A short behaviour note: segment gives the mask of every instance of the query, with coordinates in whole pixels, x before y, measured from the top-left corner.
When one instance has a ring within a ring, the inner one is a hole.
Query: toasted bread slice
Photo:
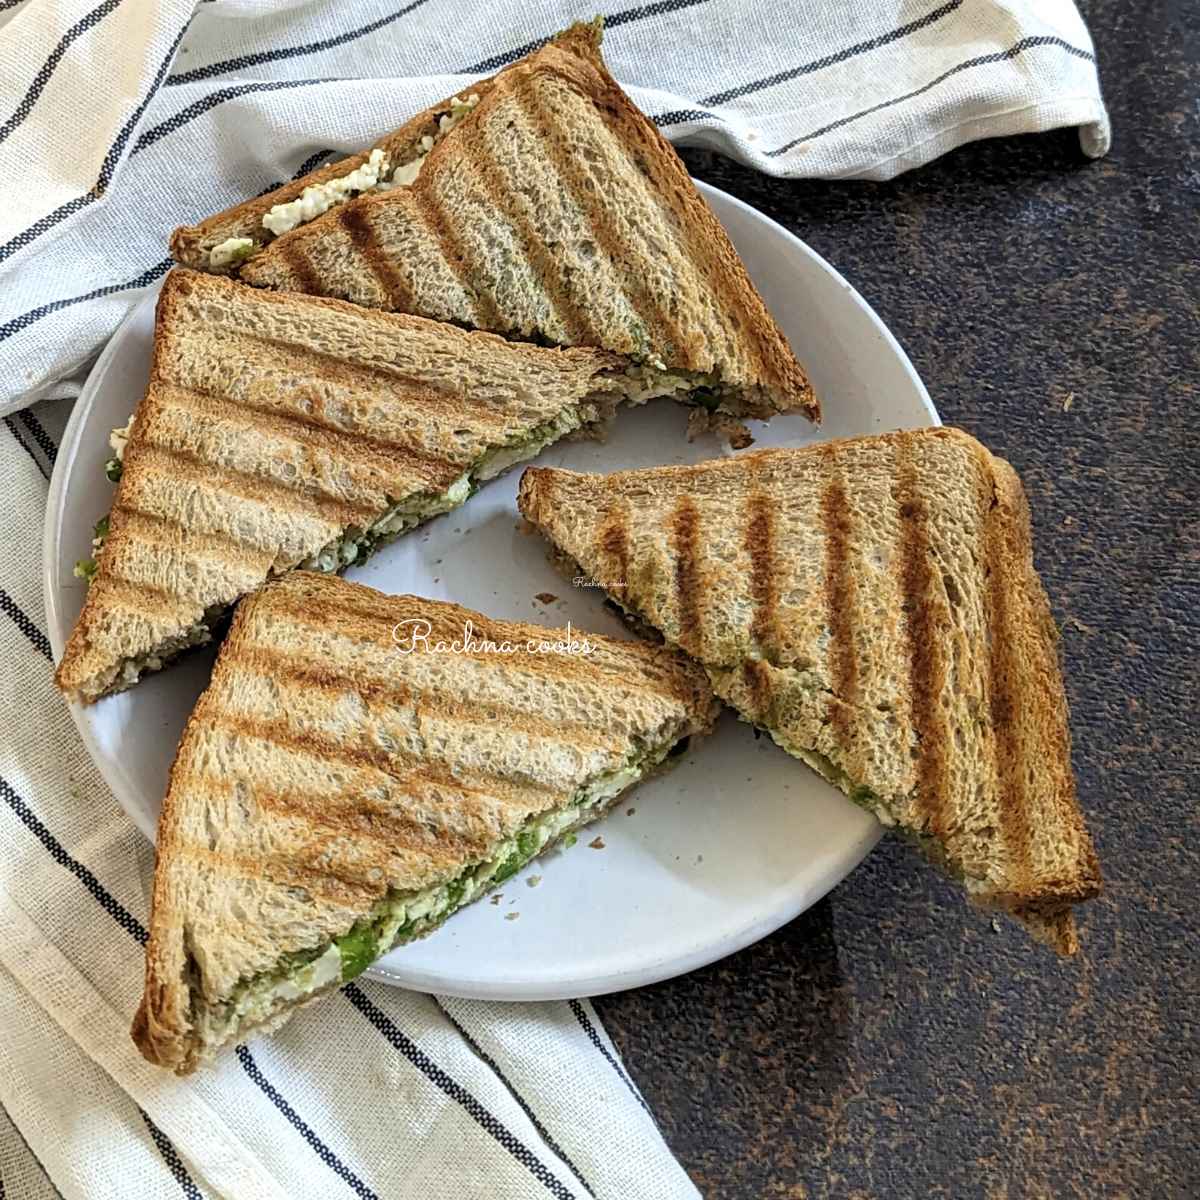
[[[239,277],[257,286],[334,296],[365,305],[558,344],[597,346],[632,357],[652,368],[687,376],[708,408],[756,418],[794,409],[818,420],[819,408],[807,378],[753,285],[718,220],[697,192],[676,153],[610,76],[599,53],[599,27],[577,25],[483,85],[471,87],[479,102],[431,150],[413,184],[359,196],[272,240],[260,229]],[[174,235],[174,251],[196,264],[214,239],[259,219],[273,195]],[[418,130],[407,126],[395,138],[409,140]],[[292,200],[303,179],[278,196]]]
[[[521,481],[519,508],[573,562],[599,582],[619,604],[703,664],[718,696],[882,820],[912,837],[929,856],[961,880],[974,901],[1011,912],[1065,954],[1076,945],[1070,906],[1100,892],[1099,866],[1075,796],[1066,705],[1050,608],[1032,562],[1029,511],[1013,468],[960,430],[929,429],[825,443],[798,450],[770,450],[697,465],[592,476],[545,469],[528,469]]]
[[[196,270],[221,274],[236,274],[240,264],[261,251],[276,235],[263,225],[263,218],[282,205],[299,201],[306,189],[321,188],[369,166],[371,151],[380,151],[392,170],[425,159],[428,145],[444,138],[443,121],[453,123],[455,111],[464,106],[462,97],[452,95],[427,108],[361,152],[327,164],[248,201],[239,203],[194,225],[175,228],[169,242],[172,255],[179,264]],[[214,251],[233,240],[250,243],[228,261],[214,261]],[[481,99],[492,88],[492,78],[470,85],[465,94]]]
[[[144,994],[132,1037],[148,1059],[183,1074],[254,1029],[274,1029],[297,1007],[350,979],[392,946],[427,933],[459,907],[495,886],[575,828],[597,818],[638,780],[672,763],[683,741],[707,733],[719,708],[701,670],[667,647],[494,620],[451,604],[381,593],[328,576],[296,571],[240,604],[211,679],[182,736],[160,820]]]
[[[117,492],[84,606],[57,673],[59,688],[86,702],[129,684],[187,646],[208,640],[213,624],[228,605],[269,578],[300,564],[334,571],[365,556],[375,545],[461,503],[477,485],[561,437],[604,422],[619,398],[653,394],[656,386],[628,375],[629,362],[599,350],[547,350],[331,300],[258,291],[221,277],[177,270],[166,279],[158,305],[151,379],[132,425]]]

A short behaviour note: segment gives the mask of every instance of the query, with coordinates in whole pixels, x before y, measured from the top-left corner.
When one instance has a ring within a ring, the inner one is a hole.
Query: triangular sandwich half
[[[703,664],[719,697],[887,824],[911,836],[929,856],[959,878],[976,902],[1010,911],[1064,954],[1076,945],[1071,906],[1100,891],[1099,866],[1075,796],[1065,695],[1059,667],[1056,628],[1032,561],[1029,511],[1013,468],[960,430],[928,429],[743,455],[697,465],[594,476],[547,469],[528,469],[521,482],[519,507],[573,565],[570,570],[594,577],[619,605]]]
[[[351,979],[393,946],[428,933],[459,907],[483,895],[580,826],[598,818],[639,780],[676,762],[690,739],[708,732],[718,709],[702,670],[664,646],[494,620],[449,603],[380,593],[327,575],[297,571],[242,602],[178,749],[159,825],[144,996],[132,1032],[145,1057],[183,1074],[248,1033],[276,1029],[297,1007]]]
[[[695,404],[739,416],[765,417],[795,409],[817,420],[819,407],[803,370],[755,289],[723,228],[695,188],[677,154],[611,77],[601,57],[599,23],[576,26],[467,94],[423,114],[375,148],[389,167],[430,140],[398,186],[387,178],[337,194],[357,197],[328,205],[331,182],[364,170],[362,155],[174,234],[172,248],[181,261],[204,269],[217,247],[237,243],[245,259],[220,265],[256,286],[331,295],[365,305],[556,344],[597,346],[635,358],[647,372],[667,372],[688,380]]]
[[[663,385],[629,375],[629,361],[599,350],[539,348],[402,315],[384,314],[329,299],[259,291],[221,277],[177,269],[167,277],[158,305],[150,383],[128,431],[120,431],[123,459],[108,465],[119,481],[111,513],[98,527],[98,554],[77,569],[92,582],[57,675],[60,688],[85,702],[129,685],[189,645],[209,640],[213,624],[231,603],[278,573],[300,565],[333,571],[360,560],[381,542],[463,502],[478,485],[564,436],[597,428],[621,399],[643,400]]]

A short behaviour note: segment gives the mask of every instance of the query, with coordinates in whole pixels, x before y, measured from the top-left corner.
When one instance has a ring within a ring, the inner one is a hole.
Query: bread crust
[[[170,236],[169,247],[173,258],[181,265],[205,272],[236,274],[234,269],[216,270],[209,263],[211,250],[230,238],[262,236],[262,219],[273,207],[296,200],[306,188],[345,176],[366,162],[372,150],[383,149],[394,164],[408,162],[419,154],[421,138],[437,134],[439,116],[449,111],[454,96],[448,96],[417,114],[395,131],[388,133],[363,151],[327,164],[258,197],[236,204],[193,225],[177,227]],[[469,87],[467,91],[485,95],[492,85],[493,80],[487,79]]]
[[[590,655],[435,651],[436,640],[461,638],[468,621],[478,641],[565,640],[565,631],[493,619],[457,605],[410,596],[390,596],[328,575],[295,571],[240,604],[210,681],[184,729],[160,817],[143,997],[131,1035],[147,1059],[186,1075],[218,1048],[200,1036],[196,1008],[227,996],[232,982],[268,967],[280,954],[345,934],[390,889],[407,892],[441,884],[484,859],[529,816],[561,807],[586,778],[616,766],[638,745],[708,733],[718,709],[702,671],[669,648],[572,631],[595,647]],[[413,618],[429,621],[430,643],[405,656],[393,652],[391,630]],[[302,802],[300,790],[336,777],[342,780],[323,801]],[[223,808],[209,782],[217,774],[239,799]],[[403,748],[405,725],[423,732],[424,746]],[[386,730],[398,745],[395,750],[372,749]],[[273,1028],[288,1011],[267,1014],[261,1028]],[[494,773],[497,752],[509,755],[503,773]],[[244,913],[235,924],[222,919],[227,910]]]
[[[1024,919],[1036,936],[1068,954],[1076,944],[1070,906],[1100,893],[1099,864],[1074,792],[1067,705],[1050,605],[1034,568],[1029,506],[1013,468],[959,429],[940,428],[823,443],[800,450],[766,450],[701,464],[592,477],[538,467],[524,471],[517,500],[522,514],[597,580],[619,579],[611,594],[705,666],[718,694],[792,753],[825,767],[835,783],[890,823],[906,828],[935,860],[965,877],[973,900]]]

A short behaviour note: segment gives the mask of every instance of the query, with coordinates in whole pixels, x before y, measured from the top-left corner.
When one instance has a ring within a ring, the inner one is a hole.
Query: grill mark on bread
[[[462,288],[475,314],[475,328],[486,330],[501,330],[507,327],[494,298],[474,283],[466,264],[466,257],[460,241],[453,231],[452,223],[443,214],[439,205],[427,188],[411,190],[412,203],[441,251],[443,260]]]
[[[645,672],[645,659],[619,642],[589,635],[605,656],[602,662],[595,653],[589,656],[531,653],[527,664],[521,655],[505,656],[505,668],[510,671],[579,684],[591,676],[595,690],[610,693],[614,686],[634,694],[648,694],[667,700],[690,700],[695,693],[685,674],[676,664],[664,664],[663,681],[642,678],[635,689],[630,683],[629,666]],[[347,598],[330,605],[313,598],[300,610],[283,604],[277,593],[272,595],[274,615],[282,615],[298,627],[324,633],[332,624],[344,628],[359,619],[365,625],[363,640],[391,643],[391,631],[398,619],[397,610],[356,604]],[[525,641],[530,627],[493,624],[475,627],[475,637],[497,641],[514,640]],[[431,641],[461,639],[462,626],[432,625],[429,637]],[[494,662],[497,656],[483,650],[454,656],[484,663]],[[537,628],[551,640],[564,630]],[[413,608],[413,616],[422,616],[421,609]]]
[[[275,240],[275,249],[282,258],[289,272],[299,283],[299,289],[307,294],[320,296],[325,294],[322,279],[309,260],[303,244],[304,238],[290,238],[285,234]]]
[[[224,331],[227,348],[241,350],[248,361],[260,361],[269,355],[272,368],[285,365],[302,380],[314,379],[330,386],[335,399],[364,400],[377,398],[382,390],[386,390],[388,405],[398,408],[397,420],[409,415],[401,410],[411,407],[462,421],[467,428],[506,429],[511,425],[511,415],[500,405],[485,407],[479,400],[486,398],[477,391],[468,396],[446,385],[445,379],[408,375],[400,368],[384,363],[351,358],[307,346],[303,347],[261,331],[230,327]],[[156,381],[173,384],[208,395],[228,396],[228,390],[216,392],[185,372],[175,376],[169,372],[181,364],[172,360],[165,371],[156,371]],[[311,399],[319,413],[328,402],[317,393],[298,390],[296,395]],[[446,349],[460,352],[468,359],[474,344],[463,347],[449,342]],[[495,347],[488,347],[491,358],[496,358]],[[267,293],[295,300],[284,293]],[[233,400],[241,405],[241,397],[233,396]]]
[[[337,207],[337,220],[384,294],[387,308],[393,311],[410,311],[413,307],[413,295],[401,272],[392,264],[370,220],[370,206],[344,204]]]
[[[756,646],[770,659],[775,644],[776,614],[778,595],[774,549],[775,533],[774,514],[769,496],[757,491],[749,496],[746,505],[746,518],[744,542],[751,564],[750,592],[754,603],[750,631]]]
[[[208,714],[209,727],[237,737],[246,737],[331,764],[342,764],[351,768],[366,768],[381,772],[401,786],[413,787],[423,785],[442,788],[470,796],[483,796],[503,804],[529,806],[529,795],[535,793],[561,801],[565,796],[563,790],[523,776],[518,783],[511,777],[499,773],[461,777],[439,769],[428,756],[408,758],[399,752],[349,745],[310,731],[296,729],[285,721],[237,716],[228,712],[218,711]]]
[[[89,589],[89,599],[103,596],[108,606],[121,608],[148,619],[183,620],[189,624],[202,615],[204,605],[198,605],[194,599],[141,582],[128,579],[117,573],[113,568],[106,566],[105,572],[99,576]]]
[[[658,304],[649,290],[636,278],[621,270],[620,265],[627,252],[623,251],[624,238],[612,226],[611,211],[596,191],[587,187],[590,176],[576,166],[576,157],[560,143],[558,123],[548,118],[546,112],[531,93],[530,79],[514,86],[510,95],[535,128],[546,146],[556,149],[553,159],[559,183],[585,216],[592,238],[611,263],[619,280],[622,294],[647,328],[657,327],[666,340],[682,348],[686,343],[684,331]]]
[[[928,515],[909,441],[897,443],[897,498],[900,528],[899,567],[908,649],[910,692],[913,727],[917,737],[916,800],[930,832],[941,839],[946,832],[947,773],[943,730],[938,709],[938,697],[945,673],[940,632],[933,610],[934,600],[933,578],[930,565],[931,551],[927,523]]]
[[[448,687],[440,688],[424,684],[418,693],[403,685],[389,686],[313,664],[261,646],[251,646],[239,658],[238,669],[258,672],[284,684],[294,684],[306,689],[338,694],[353,693],[367,702],[418,703],[423,717],[432,716],[458,724],[480,724],[479,711],[484,708],[489,721],[499,721],[503,728],[548,741],[559,739],[564,728],[571,730],[571,744],[611,749],[621,741],[617,735],[598,732],[595,721],[572,721],[566,718],[551,721],[493,700],[473,697],[471,703],[463,704]]]
[[[447,826],[430,825],[377,799],[373,801],[361,796],[351,796],[348,803],[341,803],[327,795],[315,795],[285,788],[265,788],[251,782],[248,802],[258,809],[298,823],[314,834],[329,840],[352,834],[356,843],[368,843],[383,849],[382,855],[362,857],[370,861],[355,866],[380,867],[382,877],[394,856],[391,851],[399,850],[423,856],[436,871],[461,864],[464,868],[481,859],[492,843],[489,839],[468,836]],[[211,808],[214,803],[228,803],[232,785],[226,777],[189,772],[182,777],[181,786],[191,802]],[[387,890],[386,878],[376,885],[361,876],[315,862],[324,852],[314,841],[290,840],[294,856],[289,860],[320,876],[331,875],[353,883]],[[237,856],[237,846],[232,844],[228,853]]]
[[[367,907],[383,894],[384,888],[338,869],[337,864],[313,866],[283,854],[253,854],[244,856],[216,851],[195,842],[176,841],[173,850],[176,869],[189,861],[203,864],[217,877],[223,879],[265,880],[275,886],[302,888],[317,899],[340,906]]]
[[[855,706],[860,703],[857,658],[854,636],[857,594],[854,575],[848,556],[853,532],[846,489],[840,475],[834,474],[822,489],[820,507],[826,552],[823,587],[827,626],[830,632],[829,656],[833,695],[827,711],[839,745],[851,749],[856,728],[852,719]],[[830,462],[826,469],[834,472],[838,469]]]
[[[316,796],[280,788],[264,789],[254,785],[251,792],[254,803],[261,809],[285,816],[295,816],[314,829],[328,830],[333,836],[351,831],[356,838],[423,854],[439,867],[459,862],[465,865],[483,858],[491,843],[485,838],[468,836],[443,824],[435,827],[389,805],[388,801],[353,797],[350,803],[340,803],[322,795]]]
[[[538,282],[545,291],[553,312],[560,320],[566,333],[565,342],[572,344],[598,344],[600,340],[587,315],[575,302],[568,288],[564,286],[559,264],[513,199],[510,190],[496,176],[499,166],[483,145],[482,138],[467,137],[458,143],[463,159],[487,195],[492,206],[513,231]]]
[[[1009,890],[1018,895],[1026,891],[1030,880],[1030,855],[1032,838],[1022,765],[1022,749],[1015,722],[1018,690],[1014,676],[1020,672],[1020,663],[1011,653],[1008,583],[1005,574],[1008,551],[1004,529],[1006,518],[994,483],[984,490],[979,520],[982,527],[982,569],[985,581],[986,628],[991,632],[987,648],[987,692],[990,728],[993,732],[998,815],[1015,882]]]
[[[676,607],[680,624],[679,635],[676,640],[689,652],[701,658],[704,641],[699,600],[699,511],[689,496],[681,496],[671,516],[671,527],[674,556],[674,584]]]
[[[743,661],[741,668],[743,682],[756,723],[764,726],[770,723],[769,716],[772,703],[772,693],[769,667],[766,661],[748,658]]]
[[[216,463],[205,457],[177,447],[142,440],[136,445],[131,444],[126,456],[126,471],[138,470],[137,481],[141,487],[154,486],[157,477],[177,487],[181,480],[193,485],[200,491],[216,495],[225,495],[299,513],[332,523],[340,529],[375,520],[387,506],[362,504],[338,498],[327,493],[307,491],[267,476],[249,473]]]
[[[382,468],[389,472],[406,470],[418,478],[425,487],[446,487],[475,459],[465,454],[460,462],[414,449],[397,441],[351,431],[318,418],[324,415],[323,405],[313,413],[250,404],[206,390],[161,383],[155,390],[154,414],[171,409],[210,419],[238,422],[253,414],[254,432],[271,432],[295,441],[307,451],[315,443],[349,464],[379,473]]]
[[[117,504],[110,512],[110,516],[117,515],[118,521],[110,536],[117,551],[124,549],[127,540],[134,545],[153,545],[181,551],[191,555],[211,554],[248,571],[261,571],[264,563],[270,563],[276,554],[274,549],[263,549],[241,540],[237,536],[220,531],[199,532],[183,521],[139,507],[119,495]]]
[[[601,526],[597,543],[603,561],[615,566],[616,570],[611,580],[598,580],[606,590],[614,590],[614,585],[623,593],[627,592],[630,586],[629,573],[630,566],[627,534],[623,512],[613,510]]]

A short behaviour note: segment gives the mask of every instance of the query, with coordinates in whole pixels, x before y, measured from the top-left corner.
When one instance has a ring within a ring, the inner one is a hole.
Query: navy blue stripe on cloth
[[[42,655],[53,662],[51,647],[48,639],[42,631],[3,589],[0,589],[0,610],[10,617],[20,630]]]
[[[837,120],[792,140],[781,146],[766,152],[766,157],[778,157],[803,142],[810,141],[851,123],[866,116],[924,94],[953,76],[978,66],[1004,61],[1022,54],[1025,50],[1042,45],[1056,47],[1087,61],[1095,61],[1094,55],[1059,38],[1047,35],[1038,35],[1022,39],[1006,50],[975,57],[958,64],[919,88]]]
[[[293,46],[273,48],[269,50],[243,55],[172,75],[166,81],[165,86],[171,86],[211,78],[229,71],[240,70],[266,63],[318,53],[347,43],[375,32],[397,21],[425,4],[429,0],[414,0],[405,6],[365,25],[319,41]]]
[[[654,1120],[651,1111],[620,1065],[607,1048],[578,1000],[569,1000],[569,1006],[588,1039],[608,1062],[647,1114]]]
[[[604,25],[606,32],[626,24],[652,17],[664,15],[706,3],[708,0],[654,0],[654,2],[621,11],[604,17]]]
[[[148,939],[148,933],[138,920],[113,897],[89,869],[70,855],[24,800],[6,780],[0,777],[0,797],[50,854],[54,861],[76,877],[111,917],[138,942],[144,945]]]
[[[342,1179],[363,1200],[379,1200],[377,1194],[343,1163],[300,1116],[267,1079],[245,1046],[240,1044],[236,1049],[236,1055],[246,1073],[311,1147],[325,1165]]]
[[[131,152],[135,155],[220,104],[243,95],[261,92],[270,92],[342,82],[345,80],[333,78],[269,81],[259,81],[221,88],[194,102],[163,122],[146,130],[140,135]]]
[[[918,18],[885,33],[809,62],[758,80],[739,85],[704,98],[701,103],[708,105],[719,105],[735,99],[823,69],[884,46],[934,24],[962,6],[963,0],[948,0],[948,2]]]
[[[35,442],[47,457],[48,461],[52,464],[56,461],[57,446],[36,417],[30,410],[26,409],[17,414],[18,420],[24,425]]]
[[[171,267],[173,260],[167,257],[134,278],[122,283],[107,285],[76,296],[49,302],[12,319],[0,326],[0,341],[3,341],[49,314],[74,305],[120,292],[148,286]]]
[[[131,280],[95,289],[87,293],[50,302],[19,316],[0,326],[0,342],[26,328],[47,315],[73,305],[122,291],[148,286],[167,271],[173,264],[173,258],[167,257]],[[321,162],[335,153],[327,148],[312,154],[298,169],[292,178],[298,178],[310,171]],[[277,181],[267,186],[260,195],[280,187],[281,183]]]
[[[31,445],[25,441],[17,426],[15,419],[10,415],[6,415],[3,419],[12,436],[33,461],[38,470],[46,480],[49,480],[49,474]]]
[[[650,120],[659,128],[691,122],[700,122],[708,120],[720,122],[725,121],[722,117],[715,113],[694,109],[676,110],[651,116]]]
[[[655,2],[604,16],[604,30],[609,31],[622,25],[647,18],[662,15],[701,4],[708,0],[659,0]],[[548,43],[554,34],[549,34],[515,48],[495,54],[471,66],[462,69],[461,73],[476,74],[495,70],[514,62]]]
[[[168,1168],[179,1184],[187,1200],[204,1200],[196,1184],[181,1159],[176,1149],[164,1133],[157,1127],[144,1110],[139,1108],[139,1112],[155,1145]]]
[[[573,1196],[525,1144],[509,1131],[470,1093],[438,1066],[371,1001],[357,984],[351,983],[342,988],[343,994],[381,1034],[432,1082],[448,1096],[461,1105],[472,1118],[538,1180],[558,1200],[574,1200]]]
[[[83,17],[66,31],[34,77],[25,95],[12,114],[0,127],[0,144],[4,141],[29,115],[59,63],[73,42],[84,33],[93,28],[118,7],[123,0],[106,0]]]
[[[522,1097],[494,1060],[475,1040],[435,996],[433,1001],[473,1051],[492,1071],[509,1092],[513,1099],[523,1111],[547,1146],[568,1168],[591,1197],[595,1200],[596,1194],[579,1170],[545,1127],[526,1100]]]
[[[112,896],[89,869],[72,857],[7,781],[0,776],[0,796],[44,846],[56,862],[78,878],[106,912],[140,944],[145,945],[149,937],[146,928]],[[282,1113],[298,1130],[324,1163],[350,1185],[362,1200],[379,1200],[375,1193],[350,1171],[265,1078],[246,1046],[237,1046],[237,1057],[246,1072]]]
[[[0,247],[0,262],[29,245],[39,237],[68,217],[100,198],[107,189],[124,148],[150,102],[158,90],[188,26],[186,23],[180,30],[162,61],[146,94],[122,127],[103,160],[96,182],[88,192],[67,202],[32,224]]]

